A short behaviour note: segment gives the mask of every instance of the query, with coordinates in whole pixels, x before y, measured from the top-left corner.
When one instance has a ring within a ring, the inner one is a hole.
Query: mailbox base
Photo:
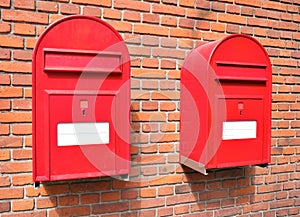
[[[205,175],[209,175],[208,174],[207,172],[204,164],[197,162],[189,158],[182,156],[181,155],[180,163],[193,169]]]

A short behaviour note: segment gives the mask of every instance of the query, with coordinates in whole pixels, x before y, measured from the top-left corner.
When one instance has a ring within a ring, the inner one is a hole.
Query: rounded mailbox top
[[[194,49],[185,60],[183,68],[190,70],[199,71],[199,66],[195,67],[196,62],[202,61],[201,69],[201,73],[205,72],[214,72],[218,79],[229,79],[235,77],[234,79],[240,80],[240,78],[244,78],[241,80],[249,80],[271,81],[272,69],[270,60],[268,54],[262,45],[253,37],[243,34],[232,34],[216,41],[207,43],[199,46]],[[233,71],[235,71],[236,75],[232,75]],[[198,58],[198,61],[194,60]]]
[[[120,35],[112,26],[96,17],[81,15],[73,15],[66,17],[62,18],[56,21],[50,25],[43,31],[35,45],[35,51],[42,47],[53,47],[69,49],[81,49],[98,50],[102,50],[119,42],[124,41]]]
[[[264,65],[267,67],[271,66],[268,54],[262,45],[254,38],[248,35],[242,34],[234,34],[225,37],[216,41],[205,44],[196,48],[196,49],[213,67],[215,63],[221,62],[231,63],[240,63],[246,65]]]

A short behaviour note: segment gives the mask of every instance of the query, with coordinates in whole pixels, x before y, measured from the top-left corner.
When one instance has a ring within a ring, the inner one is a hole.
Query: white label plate
[[[255,121],[229,121],[227,122],[223,122],[223,128],[222,139],[224,140],[243,139],[249,139],[256,138],[257,124],[257,122]]]
[[[57,126],[57,142],[58,146],[65,146],[80,145],[103,144],[108,144],[109,142],[109,123],[107,122],[92,122],[88,123],[59,123]]]

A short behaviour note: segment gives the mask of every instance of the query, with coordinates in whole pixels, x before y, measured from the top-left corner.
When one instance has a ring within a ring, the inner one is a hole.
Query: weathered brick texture
[[[57,0],[53,1],[39,0],[0,0],[0,215],[4,217],[87,216],[126,217],[147,216],[183,216],[190,217],[215,216],[300,216],[300,117],[299,113],[300,55],[299,47],[300,33],[300,0],[269,1],[265,0],[222,0],[218,1],[196,0]],[[109,177],[46,183],[35,189],[32,180],[32,145],[31,58],[34,45],[39,35],[49,24],[62,17],[75,14],[81,14],[99,17],[117,29],[126,41],[131,55],[131,124],[132,134],[131,141],[132,169],[129,181],[120,180]],[[232,33],[243,33],[253,36],[263,44],[269,54],[273,68],[272,141],[271,162],[268,168],[254,167],[247,167],[213,171],[205,176],[179,164],[180,72],[182,62],[191,49],[197,45],[212,41]]]

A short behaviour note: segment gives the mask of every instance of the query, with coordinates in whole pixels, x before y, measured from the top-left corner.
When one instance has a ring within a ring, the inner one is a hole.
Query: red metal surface
[[[256,40],[250,36],[237,34],[226,37],[223,39],[197,47],[187,56],[181,71],[181,117],[180,154],[182,163],[206,174],[206,169],[262,164],[270,162],[271,120],[271,97],[272,73],[271,64],[268,55],[262,45]],[[230,139],[226,140],[222,138],[223,122],[230,122],[232,121],[237,122],[252,121],[256,121],[256,138],[234,139]]]
[[[33,59],[33,175],[34,181],[43,181],[69,179],[125,174],[129,174],[130,162],[130,154],[129,139],[130,135],[129,120],[130,94],[130,63],[129,54],[125,43],[116,30],[106,23],[96,18],[85,16],[77,15],[61,19],[51,25],[42,33],[37,42],[34,50]],[[109,123],[109,144],[94,144],[58,146],[58,124],[71,123],[97,123]]]

